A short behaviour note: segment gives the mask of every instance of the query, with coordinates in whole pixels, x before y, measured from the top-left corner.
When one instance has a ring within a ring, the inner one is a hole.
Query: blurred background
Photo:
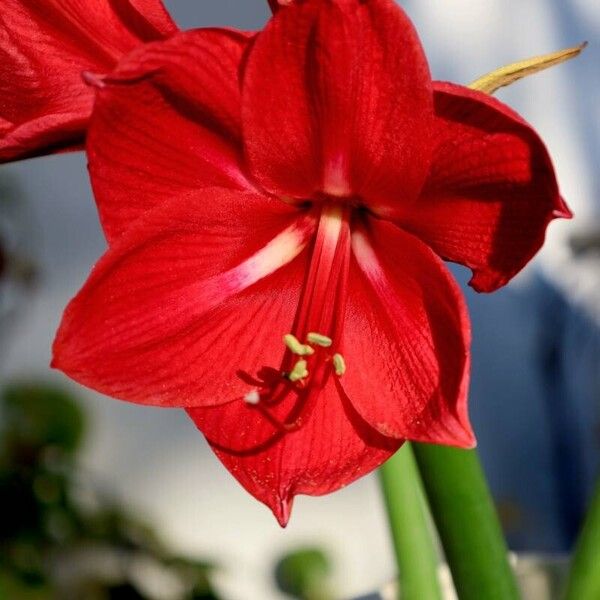
[[[0,529],[0,586],[7,583],[12,568],[44,590],[39,552],[42,548],[54,560],[69,548],[78,548],[84,582],[62,572],[62,598],[80,598],[81,584],[95,598],[146,598],[138,584],[150,571],[167,598],[222,598],[228,600],[278,600],[294,587],[294,560],[309,566],[317,582],[327,578],[330,595],[303,593],[313,599],[354,597],[373,591],[394,576],[391,547],[375,478],[369,477],[325,498],[298,498],[290,525],[283,532],[268,511],[249,496],[221,466],[184,412],[138,407],[103,398],[73,384],[48,368],[52,338],[63,310],[105,248],[89,186],[83,154],[71,154],[0,167],[0,489],[5,516]],[[561,555],[569,551],[600,463],[600,46],[600,4],[595,0],[532,0],[507,6],[506,0],[404,0],[403,5],[419,29],[435,78],[465,83],[501,65],[589,40],[590,45],[579,59],[519,83],[497,94],[532,122],[550,147],[564,195],[576,215],[575,220],[552,223],[544,252],[512,284],[494,295],[482,296],[465,287],[471,311],[474,335],[471,410],[483,460],[512,549]],[[265,0],[164,0],[181,27],[223,25],[247,29],[261,28],[268,16]],[[282,555],[304,548],[279,566],[279,589],[273,571]],[[112,596],[95,595],[108,580]],[[465,285],[469,274],[455,268],[456,277]]]

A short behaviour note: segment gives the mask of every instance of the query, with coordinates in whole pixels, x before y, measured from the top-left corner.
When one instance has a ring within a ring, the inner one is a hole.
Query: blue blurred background
[[[505,63],[587,41],[591,43],[581,58],[502,90],[499,95],[534,124],[551,149],[564,195],[577,216],[574,221],[552,223],[544,252],[510,286],[493,295],[483,296],[466,289],[474,330],[471,411],[482,455],[512,549],[562,553],[570,548],[600,463],[600,43],[600,4],[595,0],[533,0],[510,4],[504,0],[402,1],[420,32],[435,78],[465,83]],[[249,497],[220,465],[183,412],[135,407],[79,389],[91,427],[80,462],[118,498],[151,521],[162,537],[179,552],[216,557],[223,565],[216,582],[227,598],[245,600],[281,599],[270,578],[271,563],[284,550],[302,544],[319,544],[328,549],[336,565],[334,585],[344,597],[370,591],[394,575],[392,556],[376,482],[371,476],[326,498],[298,498],[289,529],[281,531],[268,511]],[[36,376],[76,387],[48,369],[51,341],[63,309],[105,247],[88,182],[83,154],[37,159],[0,168],[0,183],[12,186],[0,199],[0,234],[23,260],[19,280],[0,286],[0,381]],[[265,0],[165,0],[181,27],[223,25],[247,29],[260,28],[269,16]],[[31,294],[30,258],[38,265],[37,285]],[[469,274],[455,268],[456,277],[465,285]]]

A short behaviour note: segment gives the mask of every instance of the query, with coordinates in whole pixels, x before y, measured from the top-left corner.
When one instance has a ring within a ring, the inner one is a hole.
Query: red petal
[[[139,0],[114,3],[110,0],[98,0],[92,3],[81,0],[46,0],[42,2],[24,2],[20,0],[3,0],[0,15],[0,155],[0,162],[67,149],[79,148],[84,138],[86,124],[92,107],[93,93],[83,84],[80,73],[84,70],[105,72],[112,69],[119,58],[141,43],[171,33],[176,29],[159,0]]]
[[[100,260],[82,290],[68,306],[54,344],[54,366],[86,386],[127,401],[164,406],[201,406],[221,404],[249,391],[247,379],[265,367],[279,367],[284,349],[281,337],[291,329],[303,276],[303,260],[296,259],[314,228],[313,219],[280,201],[251,194],[218,189],[207,189],[193,195],[179,196],[143,216]]]
[[[368,229],[358,229],[353,235],[353,260],[342,351],[346,361],[347,370],[340,380],[351,401],[362,417],[383,435],[417,441],[471,448],[475,443],[467,415],[470,327],[464,300],[456,283],[440,259],[420,241],[389,223],[370,219]]]
[[[188,409],[189,414],[206,437],[219,458],[236,478],[254,497],[269,506],[282,526],[287,525],[294,497],[298,494],[321,495],[337,490],[375,469],[397,450],[402,442],[379,435],[360,418],[335,380],[331,377],[310,408],[306,407],[298,430],[282,434],[255,407],[249,406],[240,400],[215,408]],[[292,409],[296,399],[290,396],[276,408],[275,415],[283,419]]]
[[[215,186],[233,187],[238,189],[251,187],[240,170],[241,145],[240,138],[240,107],[238,74],[239,64],[249,39],[248,35],[226,30],[197,30],[179,34],[167,41],[150,44],[130,54],[110,77],[101,80],[87,144],[92,182],[103,225],[109,240],[114,239],[130,226],[137,217],[174,194]]]
[[[492,291],[505,284],[532,258],[542,245],[547,226],[552,219],[571,215],[560,196],[553,167],[545,146],[531,126],[504,104],[487,95],[451,84],[437,83],[435,96],[437,145],[429,178],[421,198],[400,220],[402,225],[420,237],[443,258],[469,266],[475,273],[470,284],[478,291]]]
[[[248,161],[253,174],[264,187],[274,192],[299,197],[309,197],[317,190],[336,196],[360,195],[373,205],[410,201],[419,190],[426,175],[431,145],[429,134],[432,111],[431,84],[426,60],[414,28],[402,10],[391,0],[306,0],[281,9],[258,37],[249,55],[244,75],[243,96],[244,138]]]
[[[179,29],[165,8],[161,0],[128,0],[124,2],[112,2],[113,9],[121,16],[121,20],[144,41],[150,41],[171,36],[175,34]]]

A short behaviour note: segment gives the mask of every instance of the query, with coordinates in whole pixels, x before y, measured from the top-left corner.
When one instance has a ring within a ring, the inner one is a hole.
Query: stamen
[[[344,357],[341,354],[337,353],[332,356],[334,369],[337,376],[341,376],[345,374],[346,370],[346,365]]]
[[[312,344],[327,348],[331,346],[333,342],[332,339],[324,335],[314,332],[309,332],[307,336],[307,341]]]
[[[258,391],[256,390],[252,390],[244,396],[244,401],[248,404],[252,405],[256,405],[259,404],[260,400],[260,395]]]
[[[288,378],[290,381],[295,382],[299,381],[305,378],[309,375],[307,368],[307,360],[298,360],[291,372],[289,373]]]
[[[286,334],[283,338],[283,342],[291,352],[300,356],[306,356],[314,354],[314,349],[307,345],[301,343],[294,335],[290,334]]]

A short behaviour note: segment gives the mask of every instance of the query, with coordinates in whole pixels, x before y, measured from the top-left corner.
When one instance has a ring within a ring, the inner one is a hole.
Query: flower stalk
[[[600,480],[596,488],[588,514],[584,523],[582,531],[576,546],[564,600],[591,600],[595,598],[600,598],[600,571],[598,564],[600,553]]]
[[[428,511],[423,489],[412,449],[410,443],[405,443],[403,447],[378,470],[390,528],[399,576],[399,596],[404,600],[442,600],[438,576],[438,553],[435,546],[433,525]]]
[[[514,575],[508,561],[508,551],[494,506],[477,453],[473,450],[460,450],[453,448],[432,445],[414,444],[414,451],[433,517],[437,527],[458,595],[461,600],[517,600],[520,596]]]

